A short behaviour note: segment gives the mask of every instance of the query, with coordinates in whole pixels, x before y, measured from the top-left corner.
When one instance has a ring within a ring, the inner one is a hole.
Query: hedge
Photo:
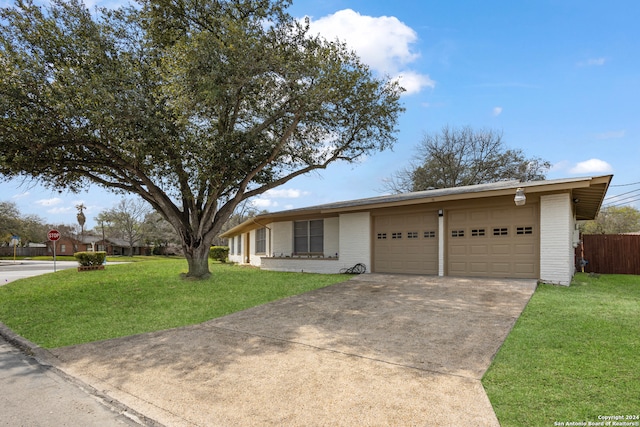
[[[82,266],[92,266],[99,265],[103,264],[106,258],[106,252],[102,251],[97,252],[78,252],[74,253],[74,257],[77,259],[78,263]]]
[[[229,253],[229,247],[225,246],[212,246],[210,249],[209,253],[209,257],[212,259],[217,260],[223,263],[225,263],[228,257]]]

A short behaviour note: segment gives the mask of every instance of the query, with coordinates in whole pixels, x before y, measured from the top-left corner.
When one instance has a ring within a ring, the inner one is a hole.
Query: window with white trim
[[[266,228],[261,228],[256,230],[255,235],[255,246],[256,254],[262,254],[266,253]]]
[[[311,220],[307,221],[294,221],[294,254],[303,254],[316,253],[320,254],[324,252],[323,244],[324,238],[324,220]]]

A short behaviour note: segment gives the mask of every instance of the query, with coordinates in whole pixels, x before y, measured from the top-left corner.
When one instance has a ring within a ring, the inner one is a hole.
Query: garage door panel
[[[508,205],[481,208],[453,210],[447,211],[447,261],[447,275],[471,276],[533,278],[538,276],[539,262],[538,204],[532,203],[523,207],[507,206]]]
[[[401,273],[437,274],[438,240],[435,234],[438,224],[436,211],[394,214],[375,216],[374,241],[374,272]],[[381,235],[385,235],[387,239],[382,239]]]
[[[514,253],[520,255],[526,255],[535,256],[535,245],[531,243],[527,244],[518,244],[514,245]]]
[[[490,246],[491,248],[490,254],[495,256],[508,255],[511,253],[511,245],[505,243],[502,243],[498,244],[493,244]]]
[[[467,255],[468,247],[464,245],[452,245],[454,246],[450,246],[450,253],[453,255],[461,256],[462,255]]]
[[[495,262],[491,264],[491,270],[490,272],[495,275],[508,275],[511,271],[511,263],[507,263]]]
[[[531,262],[527,263],[515,263],[514,266],[516,275],[517,274],[531,274],[531,275],[535,274],[535,264]]]
[[[470,262],[469,265],[469,269],[472,273],[477,274],[486,274],[488,271],[488,263],[486,262]]]

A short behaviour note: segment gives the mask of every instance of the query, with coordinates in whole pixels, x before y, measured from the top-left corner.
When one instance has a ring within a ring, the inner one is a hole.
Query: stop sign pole
[[[53,229],[49,231],[47,235],[48,239],[49,240],[53,242],[53,252],[54,268],[54,272],[56,272],[56,244],[60,237],[60,233],[57,229]]]

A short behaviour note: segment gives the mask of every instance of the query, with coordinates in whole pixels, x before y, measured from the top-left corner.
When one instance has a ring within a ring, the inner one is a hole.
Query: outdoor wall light
[[[514,200],[516,206],[521,206],[525,205],[526,201],[526,198],[525,193],[523,188],[517,188],[515,195]]]
[[[439,209],[438,211],[438,215],[439,217],[443,217],[444,214],[442,209]]]

